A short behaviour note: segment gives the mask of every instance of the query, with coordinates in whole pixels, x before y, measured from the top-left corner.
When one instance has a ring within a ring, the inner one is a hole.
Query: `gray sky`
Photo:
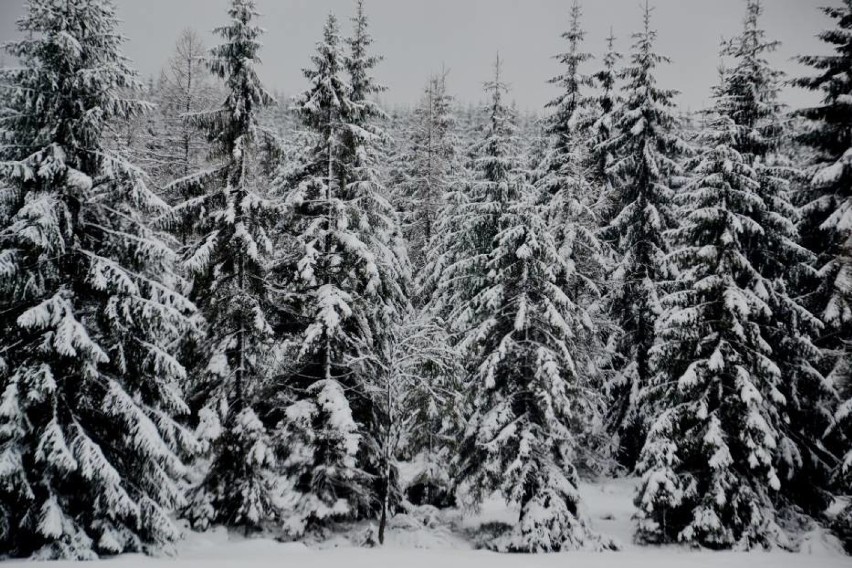
[[[499,49],[514,96],[521,109],[536,110],[554,95],[554,88],[545,81],[559,70],[552,56],[564,47],[560,34],[566,29],[571,0],[365,0],[377,51],[386,58],[377,71],[378,79],[390,88],[384,99],[391,104],[414,104],[429,74],[445,65],[450,69],[449,84],[452,93],[461,101],[479,101],[482,82],[488,77],[495,54]],[[655,0],[654,25],[659,33],[659,51],[674,61],[659,72],[660,85],[681,90],[678,104],[695,109],[704,106],[716,77],[719,41],[740,31],[744,10],[744,0]],[[328,11],[336,13],[347,33],[354,0],[256,0],[265,29],[262,76],[268,87],[293,95],[305,86],[300,70],[307,65]],[[189,26],[201,31],[208,42],[216,41],[208,30],[225,22],[228,0],[116,0],[127,41],[126,52],[144,76],[156,75],[169,56],[180,30]],[[773,64],[795,76],[804,70],[790,58],[798,54],[822,53],[826,49],[814,36],[831,23],[816,7],[841,0],[765,0],[764,24],[770,38],[784,42],[772,58]],[[584,0],[584,20],[588,50],[599,55],[611,25],[619,39],[618,49],[629,54],[632,33],[640,27],[640,0]],[[0,0],[0,42],[16,37],[15,21],[22,11],[23,0]],[[790,88],[783,95],[788,105],[799,106],[815,101],[813,95]],[[586,71],[593,72],[597,65],[593,62]]]

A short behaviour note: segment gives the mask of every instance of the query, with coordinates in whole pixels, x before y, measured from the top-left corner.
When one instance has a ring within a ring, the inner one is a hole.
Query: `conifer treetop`
[[[560,94],[545,106],[554,109],[554,114],[549,118],[548,129],[549,134],[565,139],[556,141],[558,148],[570,144],[571,132],[577,125],[578,118],[577,113],[589,104],[590,100],[583,93],[583,89],[592,87],[594,83],[592,77],[582,74],[580,69],[583,64],[594,57],[589,53],[582,51],[583,44],[586,34],[581,25],[582,9],[579,0],[574,0],[570,13],[570,28],[560,36],[569,44],[566,52],[558,54],[554,58],[565,68],[561,74],[549,80],[551,84],[558,86],[561,90]]]
[[[762,0],[747,0],[747,7],[741,34],[729,41],[723,47],[722,56],[734,59],[735,64],[725,72],[726,98],[724,112],[728,113],[741,131],[737,146],[740,151],[748,155],[761,158],[779,147],[782,129],[780,119],[783,107],[778,98],[783,73],[770,65],[765,56],[777,50],[780,42],[767,40],[765,31],[759,24],[764,11]]]

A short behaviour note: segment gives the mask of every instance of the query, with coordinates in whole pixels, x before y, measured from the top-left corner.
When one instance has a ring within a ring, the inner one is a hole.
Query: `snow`
[[[54,497],[52,495],[44,504],[41,510],[39,528],[39,532],[43,535],[49,538],[58,538],[63,534],[62,517],[62,513]]]
[[[99,565],[134,568],[164,564],[174,568],[249,566],[256,568],[277,568],[281,566],[309,566],[313,568],[428,568],[438,566],[442,568],[560,568],[609,568],[617,565],[629,568],[798,568],[809,566],[822,568],[849,567],[850,561],[829,538],[817,531],[804,536],[803,553],[769,552],[698,551],[678,546],[639,546],[632,542],[634,506],[632,500],[638,479],[632,478],[580,484],[580,488],[586,515],[596,531],[615,540],[621,549],[617,552],[593,552],[589,551],[523,555],[505,554],[476,549],[462,535],[486,523],[515,523],[519,511],[507,507],[498,497],[487,500],[479,513],[463,517],[456,511],[440,511],[430,508],[418,509],[432,511],[435,515],[405,514],[391,518],[386,544],[381,548],[356,547],[340,536],[319,546],[280,542],[267,538],[250,538],[218,528],[202,533],[187,531],[174,556],[152,557],[136,554],[127,554],[102,561]],[[6,566],[65,568],[78,565],[70,562],[7,561]]]

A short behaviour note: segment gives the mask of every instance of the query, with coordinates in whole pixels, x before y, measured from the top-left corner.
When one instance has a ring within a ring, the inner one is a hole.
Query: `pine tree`
[[[644,481],[636,501],[640,509],[639,538],[654,541],[678,540],[716,548],[792,545],[778,524],[778,511],[793,502],[816,514],[827,504],[824,488],[826,473],[817,440],[827,425],[833,392],[811,363],[816,353],[808,337],[819,323],[787,293],[786,272],[795,272],[805,259],[795,241],[792,213],[778,167],[771,162],[779,131],[776,76],[762,57],[774,44],[764,41],[758,22],[762,6],[755,0],[749,0],[744,33],[724,50],[735,58],[735,66],[723,75],[707,150],[694,165],[695,180],[679,197],[686,221],[674,235],[680,247],[674,255],[682,269],[680,289],[666,298],[667,311],[657,324],[661,343],[654,349],[652,365],[658,372],[649,388],[646,402],[659,412],[642,453],[639,469]]]
[[[146,175],[107,147],[109,123],[139,116],[151,106],[121,94],[141,88],[123,56],[114,5],[108,0],[62,2],[29,0],[18,28],[27,39],[7,44],[6,49],[23,67],[0,71],[4,102],[8,110],[0,118],[0,440],[0,551],[13,556],[80,559],[132,551],[157,551],[180,534],[168,514],[185,502],[180,481],[186,472],[180,457],[195,448],[195,439],[174,418],[188,411],[180,392],[186,373],[169,349],[189,328],[194,306],[172,288],[179,282],[172,269],[174,255],[144,220],[169,208],[148,188]]]
[[[192,295],[206,319],[206,336],[198,349],[200,359],[193,370],[194,393],[204,407],[202,424],[211,464],[185,513],[194,526],[202,529],[216,523],[255,531],[278,516],[278,507],[275,499],[271,442],[256,412],[256,397],[264,372],[264,357],[274,340],[268,319],[270,295],[266,266],[271,250],[270,227],[276,211],[258,169],[258,146],[265,136],[258,124],[258,112],[273,101],[255,74],[262,30],[253,22],[257,15],[253,0],[232,0],[228,12],[231,22],[214,30],[224,41],[211,50],[208,65],[212,73],[224,81],[227,96],[219,108],[192,115],[193,124],[205,131],[211,143],[210,168],[175,181],[170,188],[198,195],[178,205],[174,216],[198,238],[184,250],[185,264],[193,279]]]
[[[613,206],[613,217],[602,233],[615,249],[616,265],[611,277],[613,284],[607,301],[614,322],[621,331],[615,342],[615,364],[620,368],[611,385],[612,398],[608,420],[612,430],[619,438],[621,464],[632,468],[643,442],[645,418],[637,404],[637,396],[648,382],[650,375],[648,353],[654,341],[654,326],[660,312],[659,299],[660,287],[674,276],[671,264],[667,259],[668,249],[665,232],[676,226],[675,214],[671,206],[673,177],[682,171],[677,161],[687,150],[685,143],[678,137],[676,120],[672,113],[674,91],[661,89],[656,83],[655,72],[659,65],[670,60],[654,52],[657,33],[651,27],[651,9],[646,5],[643,16],[644,30],[633,36],[635,40],[630,65],[619,74],[626,82],[624,103],[618,111],[618,120],[612,140],[600,148],[613,154],[614,159],[608,171],[614,181],[610,194],[604,198]]]
[[[393,209],[384,197],[374,165],[374,145],[380,134],[366,122],[375,103],[352,99],[353,89],[342,75],[346,71],[336,19],[330,14],[311,69],[304,70],[310,86],[297,102],[299,114],[313,137],[298,166],[280,176],[284,211],[282,226],[294,244],[295,253],[282,264],[282,274],[292,275],[281,285],[287,292],[283,301],[297,331],[296,363],[289,380],[296,400],[288,407],[279,431],[286,455],[284,466],[295,487],[287,528],[294,536],[337,519],[348,519],[375,514],[382,504],[375,486],[382,460],[376,438],[381,420],[372,398],[378,392],[377,379],[386,360],[388,335],[405,302],[407,264]]]

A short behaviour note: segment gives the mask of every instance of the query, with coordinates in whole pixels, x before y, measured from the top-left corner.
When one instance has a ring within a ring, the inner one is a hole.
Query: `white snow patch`
[[[585,512],[597,531],[618,540],[623,549],[619,552],[572,552],[531,555],[503,554],[473,549],[457,535],[451,535],[438,518],[435,524],[422,514],[423,508],[392,520],[389,525],[386,545],[381,548],[363,548],[354,546],[345,538],[335,539],[320,548],[312,548],[300,543],[285,543],[267,538],[245,538],[220,528],[201,533],[188,531],[178,548],[176,556],[159,558],[140,555],[124,555],[101,562],[99,566],[138,567],[164,565],[176,568],[217,568],[250,566],[254,568],[279,568],[283,566],[309,566],[313,568],[518,568],[611,568],[616,565],[632,568],[798,568],[809,566],[824,568],[850,567],[850,558],[843,555],[830,536],[820,532],[805,536],[802,553],[770,552],[730,552],[696,551],[678,546],[638,546],[632,542],[634,507],[632,503],[637,479],[618,479],[580,485]],[[485,522],[515,522],[518,514],[496,497],[487,501],[479,514],[459,519],[461,527],[471,529]],[[69,562],[49,562],[9,561],[5,565],[34,568],[41,564],[48,568],[75,568],[80,564]],[[444,521],[452,522],[459,512],[435,512]]]

